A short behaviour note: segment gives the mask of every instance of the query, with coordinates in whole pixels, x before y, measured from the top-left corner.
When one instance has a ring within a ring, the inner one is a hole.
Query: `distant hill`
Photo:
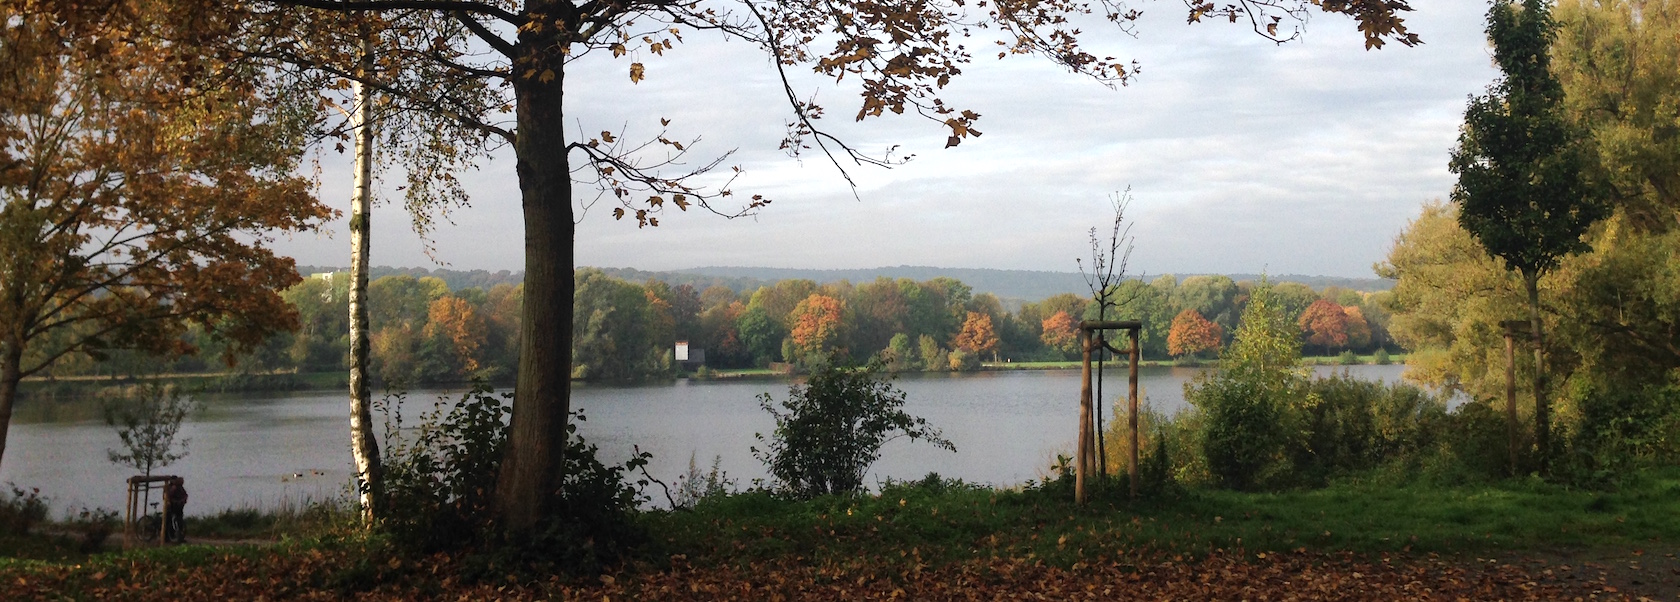
[[[1089,295],[1089,289],[1080,273],[1072,272],[898,266],[867,269],[832,270],[740,267],[702,267],[671,271],[647,271],[630,268],[598,268],[610,276],[637,283],[653,279],[676,285],[688,284],[701,291],[712,286],[723,286],[738,292],[749,292],[784,279],[807,279],[822,283],[848,280],[855,284],[872,281],[879,277],[922,281],[942,276],[954,278],[968,284],[976,293],[989,292],[1003,299],[1035,301],[1063,293]],[[379,266],[370,270],[372,279],[400,273],[417,277],[431,276],[443,279],[452,290],[473,287],[488,288],[497,284],[516,284],[522,281],[523,272],[473,270],[467,271]],[[1274,282],[1297,282],[1319,290],[1332,286],[1354,290],[1375,292],[1392,289],[1394,282],[1386,279],[1293,275],[1268,276]],[[321,272],[348,271],[344,268],[299,266],[302,275]],[[1258,274],[1229,274],[1234,281],[1259,280]],[[1180,280],[1193,274],[1177,275]],[[1145,275],[1152,280],[1160,275]]]
[[[866,269],[834,270],[734,267],[701,267],[662,273],[671,275],[673,285],[679,280],[719,279],[723,281],[739,281],[752,287],[784,279],[808,279],[823,283],[846,280],[856,283],[872,281],[878,277],[907,278],[920,281],[942,276],[955,278],[969,285],[977,292],[989,292],[1001,298],[1037,301],[1060,293],[1089,294],[1089,289],[1082,275],[1076,272],[1063,272],[906,266]],[[1267,276],[1272,282],[1299,282],[1320,291],[1329,286],[1372,292],[1392,289],[1394,284],[1392,280],[1295,275]],[[1259,280],[1259,274],[1229,274],[1233,280]],[[639,272],[642,281],[661,273]],[[1177,275],[1180,280],[1195,274]],[[1160,275],[1145,275],[1152,280]]]
[[[477,288],[488,289],[498,284],[519,284],[523,278],[523,272],[472,270],[462,271],[439,268],[429,270],[425,268],[399,268],[387,266],[377,266],[370,269],[370,280],[392,275],[408,275],[417,278],[429,276],[443,279],[451,291],[467,288]],[[349,267],[298,266],[297,271],[305,277],[315,273],[332,272],[349,272]]]

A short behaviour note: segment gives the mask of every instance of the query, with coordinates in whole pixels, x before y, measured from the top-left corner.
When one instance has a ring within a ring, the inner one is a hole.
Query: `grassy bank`
[[[1054,370],[1079,369],[1083,366],[1080,360],[1068,361],[1016,362],[985,362],[981,365],[983,370]],[[1142,360],[1139,365],[1145,367],[1178,366],[1197,367],[1212,367],[1217,365],[1217,360]],[[1302,358],[1302,363],[1310,365],[1355,365],[1347,363],[1341,356],[1313,356]],[[1355,364],[1370,365],[1378,364],[1378,358],[1373,355],[1357,355]],[[1388,364],[1405,364],[1406,354],[1390,354]],[[1117,364],[1124,365],[1125,359],[1107,361],[1110,366]]]
[[[21,585],[19,599],[81,598],[128,586],[127,599],[165,599],[188,582],[219,591],[286,597],[335,598],[368,591],[388,599],[495,591],[513,598],[618,598],[626,593],[715,600],[723,591],[776,591],[777,583],[796,584],[795,600],[834,587],[856,588],[851,599],[892,597],[900,590],[940,598],[941,587],[990,587],[993,595],[1081,589],[1090,583],[1134,583],[1139,576],[1163,591],[1196,585],[1204,598],[1218,591],[1301,595],[1285,578],[1253,591],[1261,583],[1243,575],[1315,573],[1350,584],[1417,581],[1440,588],[1471,582],[1484,597],[1497,592],[1531,592],[1503,599],[1546,599],[1576,585],[1604,594],[1609,574],[1595,572],[1576,582],[1566,566],[1485,565],[1481,558],[1539,557],[1585,559],[1650,552],[1649,564],[1661,564],[1680,536],[1680,468],[1649,472],[1616,491],[1587,491],[1525,479],[1478,485],[1384,484],[1372,479],[1341,481],[1325,489],[1267,493],[1190,490],[1134,501],[1125,496],[1118,480],[1096,491],[1091,504],[1075,507],[1065,482],[1031,490],[998,490],[936,479],[887,486],[877,495],[792,501],[758,491],[710,498],[691,511],[646,511],[637,519],[651,536],[609,579],[481,581],[460,578],[474,563],[445,555],[408,560],[391,554],[378,538],[364,539],[346,525],[231,514],[188,524],[189,535],[219,527],[224,534],[277,536],[280,542],[260,545],[195,545],[86,554],[63,536],[0,537],[0,580]],[[1643,573],[1624,578],[1637,586]]]
[[[1207,554],[1225,548],[1267,553],[1288,551],[1466,555],[1510,552],[1660,547],[1680,542],[1680,469],[1650,474],[1616,492],[1592,492],[1525,479],[1477,486],[1401,485],[1346,481],[1324,489],[1269,493],[1193,490],[1134,502],[1126,497],[1118,480],[1085,508],[1073,505],[1071,491],[1061,485],[1033,491],[1000,491],[935,481],[887,487],[878,497],[827,498],[803,502],[781,501],[759,492],[707,502],[693,512],[655,513],[647,516],[652,532],[666,534],[664,545],[699,562],[742,564],[790,556],[836,561],[860,555],[912,553],[929,563],[1010,557],[1036,559],[1062,566],[1149,551],[1173,556]]]

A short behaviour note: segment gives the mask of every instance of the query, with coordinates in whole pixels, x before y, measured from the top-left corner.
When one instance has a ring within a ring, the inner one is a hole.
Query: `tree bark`
[[[1106,479],[1107,475],[1106,464],[1106,452],[1103,416],[1103,407],[1106,403],[1106,398],[1103,393],[1103,369],[1106,356],[1107,331],[1102,331],[1101,335],[1104,345],[1097,348],[1096,367],[1096,382],[1094,406],[1094,432],[1096,444],[1096,466],[1099,477]],[[1106,321],[1106,305],[1100,305],[1099,310],[1099,321]],[[1103,304],[1104,300],[1098,299],[1099,304]]]
[[[530,77],[513,77],[517,103],[515,148],[524,219],[526,269],[517,383],[509,427],[510,437],[498,478],[496,501],[501,516],[510,530],[531,526],[550,511],[562,485],[569,408],[572,325],[574,220],[562,108],[564,57],[558,52],[544,52],[562,47],[553,28],[521,28],[518,46],[524,55],[514,62],[516,70],[529,70]],[[536,0],[527,3],[527,14],[553,14],[559,7]]]
[[[1139,389],[1138,385],[1140,352],[1140,328],[1133,328],[1127,330],[1130,341],[1128,363],[1128,430],[1129,434],[1128,455],[1128,471],[1130,482],[1130,495],[1134,498],[1138,496],[1139,415]]]
[[[1543,337],[1538,290],[1537,286],[1539,273],[1523,274],[1529,299],[1531,329],[1535,367],[1533,383],[1535,400],[1536,440],[1539,472],[1543,475],[1548,474],[1550,445],[1550,413],[1549,402],[1545,394],[1546,370],[1543,358]]]
[[[372,93],[358,81],[352,83],[354,98],[352,125],[355,136],[355,156],[353,194],[351,203],[350,234],[352,251],[350,271],[351,283],[349,292],[350,358],[349,376],[351,449],[357,473],[357,484],[364,522],[370,527],[377,516],[376,502],[382,497],[382,468],[378,443],[372,430],[370,388],[367,374],[370,354],[369,315],[367,304],[373,150]],[[373,63],[370,35],[365,25],[361,30],[359,75],[366,76]]]
[[[1519,469],[1519,428],[1516,403],[1516,386],[1514,372],[1515,352],[1515,335],[1508,325],[1505,332],[1506,354],[1506,405],[1510,470],[1511,476],[1516,476]]]
[[[0,462],[3,462],[4,452],[6,448],[7,436],[21,377],[22,342],[16,340],[0,342]]]

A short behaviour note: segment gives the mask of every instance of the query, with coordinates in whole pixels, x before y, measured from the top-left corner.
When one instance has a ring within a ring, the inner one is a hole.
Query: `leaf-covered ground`
[[[1574,566],[1546,561],[1446,560],[1433,556],[1410,558],[1364,558],[1352,554],[1219,552],[1199,558],[1127,559],[1059,567],[1021,559],[990,559],[926,566],[914,555],[813,563],[796,558],[742,565],[694,566],[678,555],[666,567],[636,566],[584,582],[560,580],[462,583],[459,566],[441,555],[417,562],[388,559],[374,564],[357,545],[333,549],[281,545],[228,551],[187,547],[164,553],[100,557],[81,565],[15,563],[0,568],[6,599],[15,600],[521,600],[1191,600],[1605,600],[1643,599],[1612,582],[1601,564]]]

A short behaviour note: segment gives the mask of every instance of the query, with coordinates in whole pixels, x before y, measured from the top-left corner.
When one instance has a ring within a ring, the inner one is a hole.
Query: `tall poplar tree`
[[[1550,409],[1546,394],[1543,327],[1538,289],[1539,278],[1556,267],[1560,258],[1588,249],[1582,238],[1589,226],[1609,212],[1603,193],[1590,174],[1593,156],[1580,131],[1567,120],[1563,107],[1563,90],[1550,68],[1550,45],[1556,29],[1544,0],[1523,0],[1519,6],[1508,0],[1496,0],[1488,14],[1487,34],[1493,46],[1495,62],[1504,75],[1489,88],[1489,94],[1471,99],[1457,147],[1452,153],[1449,168],[1460,177],[1451,197],[1459,206],[1459,223],[1493,255],[1503,259],[1508,269],[1521,274],[1529,301],[1529,318],[1536,369],[1533,382],[1537,442],[1541,472],[1545,471],[1550,445]]]

